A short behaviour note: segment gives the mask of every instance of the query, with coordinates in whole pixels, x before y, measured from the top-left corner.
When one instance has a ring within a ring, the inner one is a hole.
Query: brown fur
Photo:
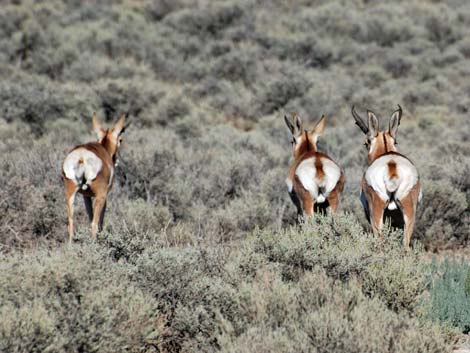
[[[345,180],[345,175],[343,171],[341,169],[341,175],[339,180],[335,187],[330,193],[327,199],[333,213],[336,213],[340,203],[340,196],[344,188]]]
[[[99,142],[92,142],[76,146],[70,152],[80,148],[83,148],[95,154],[102,161],[102,165],[101,169],[94,180],[90,183],[88,188],[83,190],[71,180],[66,178],[65,173],[62,171],[65,189],[68,218],[68,222],[69,242],[71,243],[73,236],[73,204],[75,196],[77,192],[83,194],[86,211],[91,222],[92,233],[92,237],[96,238],[97,232],[102,229],[106,205],[106,201],[107,195],[112,186],[112,180],[116,158],[116,154],[119,146],[120,134],[124,129],[124,116],[120,118],[113,129],[102,130],[94,115],[93,120],[93,126],[99,137]],[[96,198],[93,206],[91,197]],[[83,163],[82,159],[79,163]]]
[[[392,152],[396,152],[395,144],[393,137],[389,133],[384,131],[385,132],[379,132],[376,138],[376,142],[373,150],[369,152],[368,159],[370,165],[376,159],[384,154]]]
[[[403,214],[404,224],[404,231],[403,244],[405,249],[409,248],[410,241],[414,226],[417,206],[420,189],[420,184],[419,180],[406,197],[397,201]],[[362,182],[362,189],[364,193],[370,209],[370,221],[372,228],[374,234],[381,236],[381,230],[383,226],[383,222],[384,212],[387,205],[378,195],[363,177]],[[395,154],[407,158],[396,151],[395,140],[390,133],[390,131],[379,131],[375,139],[375,143],[371,148],[368,155],[369,165],[373,163],[378,158],[386,154]],[[388,174],[391,179],[398,176],[397,164],[394,162],[388,162]]]
[[[415,185],[410,191],[407,196],[400,201],[401,206],[403,210],[405,226],[404,231],[403,246],[408,250],[410,243],[415,221],[417,206],[419,198],[420,189],[421,189],[419,180]]]
[[[316,147],[314,143],[314,139],[312,137],[308,137],[309,133],[306,131],[301,135],[300,139],[299,144],[294,151],[294,159],[297,160],[307,154],[310,153],[316,152]]]
[[[365,178],[363,178],[362,183],[362,188],[365,194],[367,201],[371,208],[370,211],[370,220],[373,232],[376,235],[381,236],[381,231],[383,224],[383,214],[386,206],[384,202],[367,182]]]
[[[324,179],[325,175],[321,158],[326,158],[332,161],[336,164],[330,157],[323,153],[317,151],[315,141],[318,136],[315,130],[309,131],[303,131],[298,137],[299,141],[297,146],[295,146],[293,152],[294,158],[294,162],[290,167],[288,173],[288,179],[292,181],[293,185],[293,190],[299,199],[304,213],[308,216],[312,215],[314,211],[314,201],[309,191],[305,189],[299,179],[295,174],[298,167],[301,162],[312,157],[318,179]],[[341,170],[341,177],[334,189],[327,199],[333,213],[335,213],[339,205],[340,196],[344,186],[345,177],[343,172]]]
[[[398,177],[397,168],[397,166],[395,162],[394,161],[390,161],[389,163],[388,161],[388,174],[391,179],[396,178]]]
[[[304,212],[307,216],[309,216],[313,215],[314,203],[314,201],[309,191],[305,189],[300,181],[297,176],[298,175],[295,175],[294,182],[294,189],[300,200],[301,200],[302,208]]]
[[[315,158],[314,160],[314,164],[316,171],[316,175],[319,180],[323,180],[325,176],[325,174],[323,170],[323,165],[320,158]]]

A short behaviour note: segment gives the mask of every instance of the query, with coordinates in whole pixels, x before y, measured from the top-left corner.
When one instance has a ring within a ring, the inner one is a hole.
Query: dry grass
[[[2,294],[7,293],[0,308],[10,319],[0,327],[0,350],[32,351],[33,347],[55,351],[79,350],[170,351],[261,351],[442,352],[449,349],[449,331],[444,326],[427,321],[417,308],[431,285],[427,251],[452,253],[469,245],[470,225],[469,41],[464,30],[470,26],[470,8],[466,1],[435,2],[431,1],[304,1],[300,2],[210,1],[79,2],[54,0],[5,2],[0,8],[0,243],[3,273]],[[363,137],[350,116],[350,105],[375,110],[383,127],[398,102],[405,108],[398,134],[399,150],[411,158],[419,169],[424,190],[414,237],[414,253],[403,255],[399,246],[400,231],[391,231],[389,243],[381,244],[371,237],[358,198],[359,183],[366,165]],[[65,203],[60,177],[60,164],[72,145],[90,140],[91,115],[94,110],[108,122],[127,111],[134,123],[126,133],[115,184],[109,200],[105,229],[97,245],[88,243],[89,230],[81,201],[77,197],[78,240],[70,251],[62,248],[66,237]],[[319,146],[343,166],[347,179],[340,216],[336,220],[318,219],[300,230],[294,226],[295,211],[283,184],[291,157],[288,132],[281,117],[296,110],[309,125],[325,112],[329,123]],[[64,274],[74,279],[83,294],[100,296],[72,309],[84,317],[79,330],[56,323],[72,322],[69,314],[54,303],[68,302],[67,288],[62,286]],[[127,323],[136,321],[138,330],[130,329],[127,344],[113,332],[126,332]],[[18,280],[18,268],[24,276],[43,284],[39,287]],[[114,310],[106,311],[103,301],[118,299]],[[96,332],[106,332],[106,344],[93,336]],[[121,327],[114,331],[113,320],[124,317]],[[98,345],[91,347],[81,345],[92,338]],[[140,308],[129,313],[127,302]],[[155,333],[141,338],[141,330]],[[109,282],[109,291],[98,286]],[[14,328],[27,321],[32,325]],[[17,303],[31,311],[19,310]]]

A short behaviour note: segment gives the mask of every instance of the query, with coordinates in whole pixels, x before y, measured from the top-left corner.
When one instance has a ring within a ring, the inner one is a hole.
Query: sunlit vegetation
[[[459,305],[468,293],[468,267],[432,267],[429,252],[458,251],[470,243],[470,98],[470,6],[467,1],[267,1],[58,1],[9,1],[0,5],[0,292],[0,352],[189,352],[450,352],[457,333],[469,331],[469,319]],[[361,112],[372,108],[385,127],[398,102],[405,109],[398,132],[398,149],[411,158],[420,172],[424,196],[419,208],[411,253],[402,253],[400,230],[389,230],[386,243],[372,237],[359,200],[359,183],[367,163],[362,132],[355,126],[350,111],[352,103]],[[125,111],[133,122],[124,135],[115,182],[109,197],[104,230],[93,243],[90,239],[90,230],[80,196],[76,201],[77,241],[67,248],[65,199],[60,174],[61,163],[70,147],[93,139],[90,118],[95,111],[108,125]],[[347,179],[339,214],[336,218],[318,217],[300,227],[295,224],[296,212],[283,183],[292,157],[288,131],[282,117],[295,110],[310,127],[324,112],[328,125],[318,145],[344,168]]]

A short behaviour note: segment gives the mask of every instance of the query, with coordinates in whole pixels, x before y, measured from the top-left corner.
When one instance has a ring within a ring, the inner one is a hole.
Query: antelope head
[[[324,114],[311,131],[303,130],[303,124],[297,113],[293,113],[290,120],[286,115],[284,117],[286,124],[290,131],[292,135],[292,145],[293,155],[295,159],[296,159],[306,152],[309,151],[317,151],[317,141],[319,136],[321,136],[325,128],[326,122],[326,118]]]
[[[352,108],[352,114],[356,123],[366,136],[364,145],[365,145],[368,151],[368,159],[370,163],[383,154],[390,152],[397,152],[396,145],[397,145],[396,138],[397,129],[400,124],[402,113],[402,108],[398,104],[398,108],[392,115],[389,122],[389,129],[380,131],[378,119],[372,111],[368,110],[367,113],[367,125],[355,110],[354,105]]]
[[[114,164],[116,164],[117,160],[116,156],[122,141],[122,135],[130,124],[125,125],[126,114],[122,114],[118,121],[114,124],[112,128],[108,129],[104,129],[101,125],[95,113],[94,112],[92,120],[93,130],[96,134],[98,138],[98,142],[103,145],[108,152],[111,156]]]

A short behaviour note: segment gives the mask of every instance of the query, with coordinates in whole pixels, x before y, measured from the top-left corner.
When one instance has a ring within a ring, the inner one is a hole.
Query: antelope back
[[[317,142],[319,137],[323,134],[326,124],[326,118],[324,114],[315,125],[313,129],[309,131],[303,129],[303,123],[301,119],[297,113],[293,113],[290,120],[287,116],[284,116],[285,122],[291,133],[292,137],[291,144],[292,142],[292,152],[295,159],[297,159],[303,155],[308,152],[313,152],[317,151]]]

